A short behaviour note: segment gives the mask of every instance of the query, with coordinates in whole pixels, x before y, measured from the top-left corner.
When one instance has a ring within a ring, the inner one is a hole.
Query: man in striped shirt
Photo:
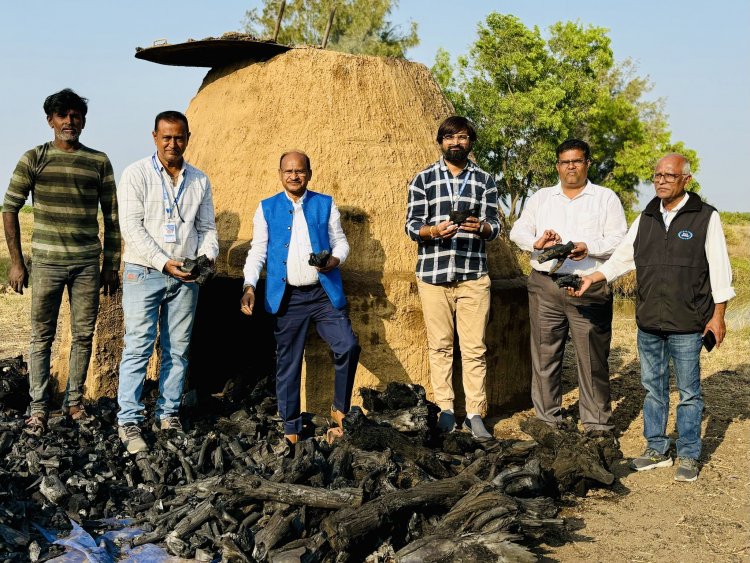
[[[55,336],[60,304],[66,287],[70,302],[72,339],[68,378],[63,408],[74,420],[83,420],[87,416],[82,403],[83,387],[90,358],[101,285],[107,295],[116,291],[119,285],[120,246],[115,185],[111,163],[106,154],[83,146],[78,139],[86,123],[87,101],[68,88],[46,98],[43,106],[49,126],[54,130],[54,140],[23,153],[16,167],[4,199],[3,223],[10,256],[9,284],[19,294],[28,284],[29,273],[23,259],[18,213],[31,193],[35,213],[31,247],[33,260],[32,324],[30,386],[31,400],[27,431],[39,435],[45,431],[47,414],[51,348]],[[97,215],[100,206],[102,212],[104,227],[104,254],[100,271],[100,256],[102,252]]]
[[[491,438],[482,421],[487,409],[485,385],[486,373],[486,354],[485,333],[490,307],[490,281],[487,268],[486,241],[495,239],[500,233],[497,204],[497,189],[493,178],[468,158],[477,135],[473,126],[465,117],[451,116],[438,127],[437,139],[444,156],[417,175],[408,186],[408,204],[405,231],[418,245],[417,277],[428,339],[431,381],[436,402],[441,409],[439,428],[451,432],[455,427],[452,379],[454,327],[459,336],[467,416],[463,427],[477,438],[486,440]],[[458,218],[450,213],[464,211],[467,218]]]

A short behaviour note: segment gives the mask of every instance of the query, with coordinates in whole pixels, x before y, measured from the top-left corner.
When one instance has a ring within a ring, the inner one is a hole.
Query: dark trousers
[[[83,389],[92,351],[92,343],[99,303],[100,272],[98,263],[74,266],[54,265],[34,262],[32,273],[32,290],[31,323],[32,332],[30,358],[30,413],[47,415],[48,409],[51,351],[56,332],[59,311],[64,292],[67,288],[70,306],[71,347],[69,362],[69,370],[63,408],[80,405],[83,398]]]
[[[352,330],[351,323],[345,310],[334,308],[322,287],[318,285],[301,288],[288,286],[281,307],[274,320],[274,331],[277,344],[276,389],[279,412],[284,422],[284,434],[299,434],[303,428],[300,413],[300,391],[302,362],[306,335],[311,320],[315,323],[317,332],[328,344],[333,352],[334,360],[335,381],[333,406],[341,412],[348,413],[360,349],[357,339]]]
[[[533,270],[528,280],[531,338],[532,380],[532,400],[538,418],[550,424],[558,422],[561,417],[560,410],[562,399],[561,372],[566,339],[570,331],[575,349],[579,389],[579,406],[580,420],[586,430],[612,430],[608,361],[611,339],[611,326],[613,311],[613,299],[606,282],[595,284],[580,298],[570,297],[565,290],[557,287],[553,278]]]

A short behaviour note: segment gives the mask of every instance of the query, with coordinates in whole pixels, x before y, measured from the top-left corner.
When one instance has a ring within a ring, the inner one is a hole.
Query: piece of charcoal
[[[331,254],[329,250],[325,249],[317,253],[310,253],[308,262],[310,266],[321,268],[325,267]]]
[[[581,277],[577,274],[572,274],[566,275],[560,277],[555,280],[556,285],[560,288],[571,288],[577,290],[581,287],[582,281]]]
[[[558,244],[545,248],[536,258],[539,263],[543,263],[552,259],[563,260],[571,253],[575,246],[574,242],[570,241],[565,244]]]
[[[215,269],[210,259],[204,254],[195,259],[185,258],[182,265],[180,268],[181,271],[196,276],[195,281],[198,285],[202,285],[214,276],[215,272]]]
[[[459,225],[466,221],[469,217],[473,217],[478,218],[480,210],[481,209],[477,206],[469,209],[461,210],[451,210],[449,214],[449,218],[454,224]]]

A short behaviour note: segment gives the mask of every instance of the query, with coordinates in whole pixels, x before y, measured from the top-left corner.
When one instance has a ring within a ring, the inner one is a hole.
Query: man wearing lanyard
[[[196,276],[181,272],[182,260],[205,254],[212,261],[219,254],[210,181],[205,174],[185,161],[183,157],[190,135],[187,118],[177,111],[165,111],[156,116],[153,135],[157,153],[131,164],[124,170],[118,189],[122,236],[125,241],[123,283],[123,307],[126,333],[120,368],[118,396],[119,436],[129,453],[148,450],[139,425],[144,419],[141,396],[148,363],[153,350],[158,326],[162,353],[159,380],[160,393],[156,405],[154,430],[182,431],[178,411],[188,364],[188,350],[198,296],[198,286],[193,281]]]
[[[285,438],[291,443],[297,443],[302,427],[300,399],[301,369],[306,335],[311,320],[315,323],[318,334],[328,343],[333,353],[335,378],[331,416],[340,428],[344,417],[349,409],[360,349],[345,308],[346,303],[339,266],[348,256],[349,246],[341,225],[339,211],[329,196],[306,189],[312,175],[309,157],[300,151],[291,151],[281,155],[279,175],[284,191],[262,201],[256,211],[253,220],[253,241],[244,266],[244,289],[240,304],[242,313],[252,316],[255,304],[255,290],[261,271],[266,265],[265,309],[274,316],[274,331],[277,344],[276,389],[279,412],[283,421]],[[330,252],[324,265],[314,267],[309,264],[310,253]]]
[[[612,431],[608,363],[610,349],[613,302],[611,291],[605,282],[598,283],[584,300],[576,300],[556,285],[555,280],[562,275],[591,273],[609,257],[625,235],[627,226],[622,205],[614,192],[589,181],[587,175],[590,163],[590,148],[583,140],[570,139],[557,146],[557,170],[560,181],[556,186],[540,189],[530,197],[520,217],[511,229],[510,238],[523,250],[531,252],[532,272],[528,279],[529,307],[531,331],[532,383],[531,395],[537,418],[551,425],[560,424],[562,396],[561,378],[564,349],[569,330],[575,347],[579,387],[579,413],[584,430],[592,433]],[[537,258],[542,249],[558,243],[575,242],[575,248],[555,273],[549,271],[558,264],[554,261],[538,262]]]
[[[468,158],[476,138],[475,127],[465,117],[451,116],[439,126],[436,139],[443,154],[439,160],[416,175],[408,187],[408,203],[405,229],[408,236],[418,244],[417,278],[428,340],[431,382],[435,401],[441,410],[438,422],[440,430],[451,431],[455,428],[454,395],[452,380],[454,330],[458,332],[467,415],[462,426],[477,439],[488,440],[492,437],[483,424],[482,417],[486,415],[486,351],[485,334],[490,308],[490,284],[485,246],[486,241],[495,239],[500,233],[497,204],[497,189],[493,178]],[[465,212],[468,216],[458,225],[449,218],[452,211]]]
[[[684,191],[691,178],[690,163],[683,155],[669,153],[657,163],[653,179],[656,195],[633,223],[625,238],[606,263],[584,279],[580,289],[572,294],[585,297],[598,283],[611,280],[636,269],[638,286],[636,307],[637,343],[641,366],[641,381],[646,393],[643,410],[644,426],[643,432],[647,443],[644,453],[631,462],[634,470],[641,471],[672,466],[670,451],[672,441],[668,434],[670,357],[674,368],[679,396],[676,414],[678,468],[673,476],[676,481],[691,482],[698,478],[701,447],[701,424],[703,405],[700,377],[700,351],[705,340],[707,349],[720,345],[726,334],[724,316],[728,300],[734,297],[731,266],[718,212],[695,194]]]

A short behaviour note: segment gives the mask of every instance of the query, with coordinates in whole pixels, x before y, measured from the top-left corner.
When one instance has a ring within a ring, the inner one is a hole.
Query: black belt
[[[307,285],[301,286],[294,286],[290,285],[293,291],[294,290],[303,292],[307,292],[312,291],[321,286],[318,282],[314,284]]]

